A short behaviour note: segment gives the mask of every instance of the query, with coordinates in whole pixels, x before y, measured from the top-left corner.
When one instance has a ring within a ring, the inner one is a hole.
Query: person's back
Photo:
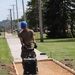
[[[26,67],[24,58],[27,58],[29,54],[30,55],[31,54],[34,59],[36,56],[35,51],[34,53],[34,49],[30,50],[27,50],[32,47],[32,42],[35,46],[36,47],[37,47],[34,37],[34,32],[32,30],[28,29],[27,25],[28,24],[24,21],[21,22],[21,28],[24,30],[17,35],[19,36],[21,43],[22,46],[21,51],[22,49],[21,53],[22,63],[24,71],[24,75],[25,75],[26,72],[25,67],[26,69],[25,65]],[[36,64],[36,68],[37,70],[37,66]],[[36,59],[35,61],[37,62]]]
[[[32,30],[28,29],[27,31],[24,30],[20,33],[19,37],[20,35],[23,40],[24,45],[29,46],[31,46],[31,42],[32,44],[34,42],[33,35],[34,37],[34,32]]]
[[[32,45],[33,44],[31,43],[36,44],[34,37],[34,32],[32,30],[28,29],[27,24],[24,20],[22,23],[21,21],[21,27],[23,30],[23,31],[19,33],[19,37],[22,45],[22,49],[21,56],[23,58],[25,58],[29,52],[27,50],[28,47],[29,49]],[[27,48],[25,48],[26,46]],[[33,52],[34,54],[34,51]]]

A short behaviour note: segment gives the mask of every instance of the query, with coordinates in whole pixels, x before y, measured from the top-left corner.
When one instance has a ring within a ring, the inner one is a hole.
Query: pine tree
[[[26,15],[28,23],[30,28],[32,27],[36,27],[36,26],[38,23],[38,12],[37,1],[36,0],[32,0],[28,2],[28,6],[27,13],[26,12],[27,17]]]
[[[67,31],[66,33],[67,28],[67,25],[66,24],[69,18],[68,13],[70,11],[68,7],[72,6],[71,5],[71,0],[49,0],[45,3],[44,8],[45,6],[44,19],[44,24],[47,25],[49,31],[50,31],[47,35],[49,36],[47,37],[54,38],[63,37],[67,37]],[[71,19],[71,18],[70,17],[70,19]]]

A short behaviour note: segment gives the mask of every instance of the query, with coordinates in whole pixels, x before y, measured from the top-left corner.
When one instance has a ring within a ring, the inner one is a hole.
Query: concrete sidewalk
[[[14,62],[21,62],[22,61],[20,56],[21,54],[21,46],[19,38],[16,36],[12,36],[11,34],[7,34],[6,32],[6,38],[10,49],[13,57]],[[49,59],[48,56],[44,55],[40,55],[41,51],[40,53],[39,51],[35,49],[36,55],[37,60],[42,60]]]

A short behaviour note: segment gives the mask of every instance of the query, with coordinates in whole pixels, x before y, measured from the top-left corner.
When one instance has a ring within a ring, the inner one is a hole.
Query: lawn
[[[13,72],[14,70],[12,63],[13,61],[10,50],[7,43],[6,39],[2,38],[0,38],[0,75],[11,75],[10,72],[11,72],[15,73]],[[15,74],[14,73],[14,75],[15,75]]]
[[[44,42],[40,42],[39,38],[38,36],[36,40],[37,42],[38,48],[36,48],[42,52],[44,52],[50,57],[62,62],[62,63],[67,64],[71,66],[71,68],[75,69],[75,37],[74,39],[70,38],[58,39],[46,39],[45,36],[47,35],[44,35]],[[38,35],[39,37],[39,34],[36,34],[35,37]]]
[[[0,61],[3,62],[12,62],[12,58],[9,47],[8,46],[6,39],[4,39],[0,38]]]

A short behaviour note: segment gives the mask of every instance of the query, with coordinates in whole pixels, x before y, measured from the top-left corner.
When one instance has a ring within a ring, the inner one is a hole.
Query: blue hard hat
[[[22,21],[21,24],[21,28],[23,29],[27,27],[27,22],[26,21]]]

